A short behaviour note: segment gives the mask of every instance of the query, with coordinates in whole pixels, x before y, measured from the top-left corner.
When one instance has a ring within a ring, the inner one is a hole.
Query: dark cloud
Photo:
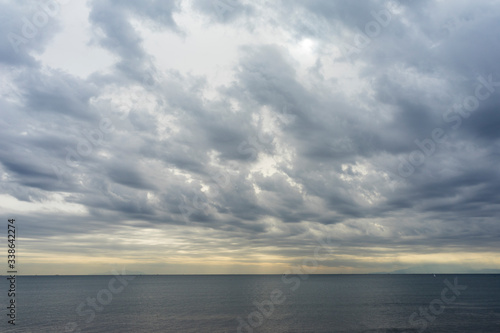
[[[117,63],[116,67],[129,78],[138,81],[143,84],[147,83],[148,75],[144,72],[151,66],[151,58],[144,50],[142,45],[143,39],[140,34],[133,26],[131,22],[132,19],[139,19],[144,20],[158,29],[167,29],[180,32],[172,16],[174,12],[179,10],[179,0],[173,0],[165,1],[155,0],[147,1],[140,4],[134,1],[121,1],[107,0],[105,1],[93,1],[90,5],[91,9],[89,19],[94,28],[95,39],[100,45],[121,58],[121,61]]]
[[[60,5],[49,5],[35,1],[21,1],[19,2],[10,3],[4,2],[0,3],[0,62],[8,66],[21,66],[36,67],[38,64],[33,55],[43,52],[45,46],[59,29],[58,22],[55,18],[60,12]]]
[[[212,21],[220,23],[232,23],[238,19],[244,17],[250,18],[252,14],[255,14],[255,10],[252,6],[248,4],[244,4],[243,1],[237,0],[216,0],[212,1],[195,0],[193,3],[195,9],[203,13],[209,17]]]

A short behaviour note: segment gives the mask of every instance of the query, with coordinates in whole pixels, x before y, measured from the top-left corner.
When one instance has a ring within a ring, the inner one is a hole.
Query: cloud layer
[[[35,1],[0,3],[2,15],[0,54],[2,95],[0,101],[2,131],[0,143],[1,203],[5,218],[17,217],[27,274],[110,271],[109,264],[118,263],[148,273],[278,273],[313,256],[316,245],[328,238],[329,256],[318,262],[317,272],[379,272],[425,265],[452,265],[465,271],[498,268],[500,197],[500,67],[498,63],[500,5],[490,1],[367,1],[362,3],[335,1],[147,1],[50,1],[42,5]]]

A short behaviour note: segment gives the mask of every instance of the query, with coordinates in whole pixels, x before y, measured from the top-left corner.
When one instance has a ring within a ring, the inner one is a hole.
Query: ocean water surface
[[[500,275],[457,275],[297,275],[291,276],[269,275],[242,275],[112,276],[17,276],[16,326],[9,325],[6,306],[2,307],[1,332],[109,332],[113,333],[142,332],[376,332],[471,332],[500,333]],[[3,277],[1,299],[3,305],[8,305],[7,280]]]

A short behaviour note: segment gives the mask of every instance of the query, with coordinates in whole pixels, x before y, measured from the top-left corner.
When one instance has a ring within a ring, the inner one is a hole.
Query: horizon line
[[[317,276],[332,275],[437,275],[500,275],[500,272],[466,273],[460,273],[321,273],[313,274],[315,273],[307,274],[280,274],[274,273],[266,274],[252,273],[246,274],[242,273],[226,274],[211,273],[207,274],[169,274],[151,273],[145,274],[141,273],[121,274],[119,275],[126,276],[133,276],[131,275],[140,276],[246,276],[250,275],[255,276],[281,276],[285,275],[289,276],[302,275],[313,275]],[[114,276],[117,274],[107,273],[102,273],[98,274],[10,274],[10,275],[21,276],[93,276]],[[0,276],[5,277],[10,276],[8,275],[1,274]]]

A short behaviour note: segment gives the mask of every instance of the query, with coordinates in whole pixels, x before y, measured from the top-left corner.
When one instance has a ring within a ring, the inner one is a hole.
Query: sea
[[[8,323],[12,308],[8,294],[9,282],[4,275],[0,284],[1,315],[0,332],[47,332],[52,333],[83,332],[101,333],[180,332],[271,332],[275,333],[296,332],[364,332],[368,333],[423,332],[451,332],[500,333],[500,274],[445,274],[398,275],[394,274],[360,275],[123,275],[92,276],[16,276],[15,325]]]

